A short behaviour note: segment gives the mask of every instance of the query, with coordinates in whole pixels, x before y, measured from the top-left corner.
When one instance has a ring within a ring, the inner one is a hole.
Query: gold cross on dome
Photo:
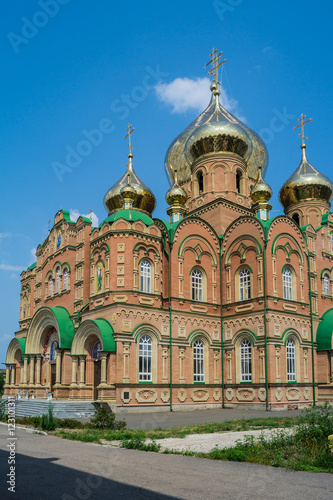
[[[218,55],[217,52],[219,51],[215,48],[213,48],[211,54],[210,53],[211,60],[204,66],[205,68],[211,64],[213,68],[209,70],[208,73],[212,78],[212,83],[218,84],[222,84],[218,80],[218,68],[227,61],[226,60],[225,58],[222,62],[221,59],[223,52],[221,51]]]
[[[129,122],[127,129],[127,133],[128,132],[126,136],[125,135],[125,140],[128,136],[129,140],[129,141],[128,145],[130,153],[129,154],[133,153],[132,152],[133,147],[131,145],[131,135],[135,129]]]
[[[293,127],[294,130],[299,127],[301,127],[301,131],[303,131],[299,134],[298,134],[302,139],[302,145],[306,145],[304,141],[308,139],[304,134],[304,125],[312,120],[312,118],[308,119],[309,120],[304,121],[307,117],[307,115],[305,115],[301,114],[299,120],[298,118],[298,122],[300,122],[297,126]]]

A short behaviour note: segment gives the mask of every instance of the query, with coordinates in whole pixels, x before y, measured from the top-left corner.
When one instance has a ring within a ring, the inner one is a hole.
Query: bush
[[[65,419],[57,419],[57,428],[79,429],[83,429],[85,426],[84,424],[77,420],[72,419],[68,418],[63,418]]]
[[[315,439],[321,442],[326,441],[329,435],[333,434],[333,406],[326,402],[323,406],[309,407],[303,410],[300,418],[300,422],[295,435],[297,439]]]
[[[7,416],[5,412],[5,405],[6,404],[2,403],[0,405],[0,421],[5,421],[7,420]]]
[[[144,439],[140,437],[133,437],[129,439],[123,439],[122,442],[121,446],[124,448],[131,449],[136,449],[144,451],[148,451],[157,452],[160,450],[161,446],[160,444],[157,444],[155,440],[152,440],[152,442],[146,444]]]
[[[41,416],[41,427],[43,430],[54,431],[57,425],[57,420],[54,416],[54,412],[52,403],[49,403],[48,409],[48,413]]]
[[[99,429],[105,429],[120,430],[126,428],[126,422],[123,420],[117,422],[115,414],[108,406],[95,405],[95,415],[91,419],[89,427]]]

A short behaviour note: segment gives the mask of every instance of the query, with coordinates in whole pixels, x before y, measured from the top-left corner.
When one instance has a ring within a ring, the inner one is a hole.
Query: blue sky
[[[0,238],[0,362],[4,362],[7,345],[18,328],[19,312],[20,272],[34,262],[33,251],[47,236],[48,222],[60,208],[87,215],[92,208],[100,223],[107,215],[103,206],[103,195],[125,170],[127,158],[125,135],[128,122],[133,124],[134,167],[138,175],[153,191],[158,202],[154,217],[166,218],[164,196],[169,186],[164,171],[164,156],[170,143],[197,115],[206,103],[207,87],[205,65],[212,47],[218,47],[227,59],[223,72],[224,103],[265,139],[270,157],[266,179],[273,189],[273,215],[283,212],[277,197],[281,185],[299,164],[301,154],[299,138],[293,128],[301,112],[314,119],[307,127],[309,162],[331,178],[332,70],[329,57],[332,49],[331,32],[332,2],[247,0],[142,2],[128,1],[124,3],[106,0],[18,0],[0,5],[0,56],[2,64],[0,102],[1,207]],[[66,161],[67,153],[79,150],[82,154],[73,158],[71,166]],[[89,149],[84,149],[82,142],[88,135],[94,143]],[[104,132],[90,136],[91,131],[98,128]]]

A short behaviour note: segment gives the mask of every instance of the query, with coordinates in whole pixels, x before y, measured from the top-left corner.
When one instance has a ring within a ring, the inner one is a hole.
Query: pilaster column
[[[129,383],[129,363],[130,347],[130,343],[128,342],[123,342],[123,358],[124,356],[123,363],[123,383]]]
[[[219,349],[214,349],[214,383],[219,383],[218,371],[219,359]]]
[[[34,386],[34,382],[35,368],[35,355],[30,355],[30,364],[29,362],[30,368],[29,385],[30,386]]]
[[[275,346],[276,356],[276,382],[279,383],[281,382],[280,367],[280,359],[281,347],[277,345]]]
[[[77,387],[77,378],[78,360],[78,356],[73,355],[72,357],[71,355],[72,363],[72,376],[71,387]]]
[[[49,354],[48,352],[45,356],[45,379],[46,387],[49,387],[50,385],[50,369],[49,358]]]
[[[102,384],[106,384],[107,382],[107,359],[108,353],[106,352],[101,352],[101,379],[100,383]]]
[[[179,347],[179,351],[180,367],[180,376],[179,383],[185,383],[184,363],[185,356],[185,352],[186,348],[184,347]]]
[[[303,349],[304,365],[304,382],[308,382],[308,349],[306,348]]]
[[[16,365],[14,364],[11,365],[10,380],[10,384],[13,388],[15,385],[15,381],[16,369]]]
[[[28,356],[29,355],[25,354],[23,356],[24,361],[23,370],[23,385],[27,385],[27,379],[28,361]]]
[[[330,383],[333,384],[333,350],[331,350],[330,353],[330,368],[331,366],[330,375]]]
[[[5,382],[5,386],[9,386],[10,382],[10,364],[6,364],[6,369]]]
[[[167,371],[168,365],[168,351],[169,351],[168,347],[163,347],[162,351],[163,367],[163,372],[162,381],[163,383],[167,383],[168,381],[168,369]]]
[[[41,354],[37,354],[36,357],[36,386],[41,386]]]
[[[231,350],[227,350],[226,353],[226,364],[227,378],[226,383],[228,383],[228,384],[232,383],[232,355]]]
[[[82,355],[79,357],[80,361],[80,385],[81,387],[85,386],[85,363],[86,355]]]
[[[56,379],[55,384],[61,384],[61,372],[62,354],[62,350],[60,349],[56,349],[57,354],[56,361]]]
[[[259,351],[259,356],[260,374],[260,383],[264,383],[265,381],[265,350],[264,348],[260,348]]]

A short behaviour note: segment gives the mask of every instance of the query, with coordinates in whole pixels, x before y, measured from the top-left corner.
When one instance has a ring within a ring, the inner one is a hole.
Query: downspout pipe
[[[313,320],[312,299],[311,274],[310,267],[310,261],[309,250],[307,254],[308,270],[309,289],[310,309],[310,316],[311,334],[312,356],[312,374],[313,396],[313,405],[316,406],[316,399],[315,378],[315,372],[314,351],[314,345],[313,324]]]
[[[90,301],[89,301],[78,311],[77,316],[78,314],[78,323],[80,327],[81,321],[81,313],[85,307],[87,307],[89,305]]]
[[[170,353],[169,360],[170,366],[169,364],[170,378],[170,412],[174,411],[173,410],[172,403],[173,403],[172,394],[172,390],[173,386],[172,381],[172,318],[171,295],[171,254],[172,244],[173,243],[169,242],[169,251],[167,250],[166,245],[166,236],[163,231],[164,249],[165,252],[168,257],[168,298],[169,320],[169,345]]]
[[[264,288],[264,326],[265,348],[265,374],[266,396],[266,411],[269,411],[269,402],[268,397],[269,397],[268,366],[268,356],[267,333],[267,288],[266,265],[266,255],[267,241],[265,237],[265,240],[263,250],[263,266]]]
[[[220,328],[221,338],[221,359],[222,379],[222,408],[225,408],[225,394],[224,371],[224,354],[223,321],[223,305],[222,282],[222,242],[223,236],[219,236],[220,246],[220,253],[219,258],[220,256],[220,320],[221,324]]]

